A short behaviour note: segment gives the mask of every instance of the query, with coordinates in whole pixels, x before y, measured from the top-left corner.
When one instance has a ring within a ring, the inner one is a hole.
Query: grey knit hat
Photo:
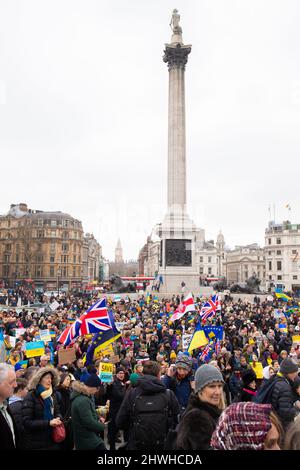
[[[204,364],[197,369],[195,376],[195,391],[196,393],[202,390],[205,386],[214,382],[220,382],[225,383],[222,375],[220,371],[215,367],[208,364]]]
[[[280,365],[280,373],[283,373],[281,374],[286,375],[292,373],[298,372],[298,370],[299,368],[297,363],[292,359],[288,357],[282,361]]]

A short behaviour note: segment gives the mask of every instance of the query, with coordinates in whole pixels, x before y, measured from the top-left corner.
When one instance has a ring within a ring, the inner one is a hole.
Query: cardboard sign
[[[103,383],[108,383],[113,381],[113,364],[111,363],[105,363],[103,362],[99,364],[99,377]]]
[[[39,330],[40,338],[44,343],[49,342],[51,342],[52,338],[49,330],[47,329],[43,330]]]
[[[42,341],[36,341],[34,342],[30,342],[26,343],[26,357],[28,358],[41,356],[45,354],[44,342]]]
[[[24,328],[19,328],[15,330],[15,334],[16,338],[18,338],[26,332],[26,329]]]
[[[71,363],[75,361],[76,359],[76,357],[75,348],[72,348],[68,349],[59,349],[58,352],[59,365],[62,365]]]

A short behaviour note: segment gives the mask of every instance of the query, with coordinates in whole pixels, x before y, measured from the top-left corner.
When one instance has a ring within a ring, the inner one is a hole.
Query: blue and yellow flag
[[[292,300],[292,298],[288,296],[281,291],[281,289],[276,289],[275,292],[275,296],[279,299],[284,301],[287,302],[291,300]]]
[[[207,339],[199,321],[196,326],[196,327],[195,331],[188,348],[188,352],[191,354],[192,351],[196,349],[207,345],[209,341]]]

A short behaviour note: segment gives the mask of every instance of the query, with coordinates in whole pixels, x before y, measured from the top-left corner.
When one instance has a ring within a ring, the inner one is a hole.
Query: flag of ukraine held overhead
[[[275,292],[276,297],[279,299],[288,302],[286,301],[292,300],[292,298],[283,293],[280,289],[276,289]]]
[[[201,326],[200,320],[196,326],[196,328],[193,336],[190,343],[188,350],[189,353],[196,349],[204,346],[208,344],[208,340]]]

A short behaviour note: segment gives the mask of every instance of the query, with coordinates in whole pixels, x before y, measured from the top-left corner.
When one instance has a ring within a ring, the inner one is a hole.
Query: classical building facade
[[[83,231],[81,222],[67,214],[60,212],[47,212],[28,209],[26,204],[13,204],[7,215],[0,216],[0,277],[8,286],[14,286],[17,280],[32,279],[37,287],[41,287],[47,290],[55,290],[59,287],[74,288],[80,288],[83,276]]]
[[[102,249],[100,244],[98,243],[93,234],[86,233],[84,237],[83,244],[83,283],[89,283],[93,281],[99,281],[101,260],[102,256]]]
[[[269,222],[269,226],[265,231],[265,251],[266,273],[266,280],[268,288],[280,287],[287,291],[293,291],[300,296],[300,224],[293,224],[289,221],[285,221],[279,224],[273,222]]]
[[[234,250],[227,251],[226,255],[225,270],[225,276],[229,284],[240,282],[246,282],[248,278],[255,274],[261,281],[261,288],[265,288],[265,264],[264,249],[255,243],[244,246],[236,246]]]

